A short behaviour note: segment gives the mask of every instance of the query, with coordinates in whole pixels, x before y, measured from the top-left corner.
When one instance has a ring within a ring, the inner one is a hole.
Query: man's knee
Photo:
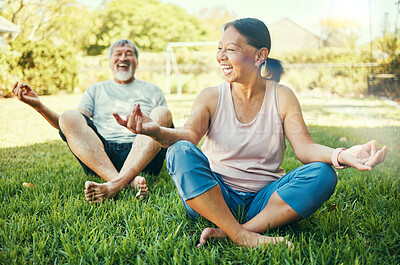
[[[160,125],[164,127],[171,127],[173,121],[172,120],[172,114],[168,108],[164,106],[159,106],[155,108],[154,108],[150,114],[150,117],[156,122]]]
[[[68,110],[61,114],[59,118],[59,126],[60,130],[64,133],[66,133],[72,129],[76,128],[78,126],[84,122],[85,122],[85,118],[83,117],[81,113],[75,110]]]

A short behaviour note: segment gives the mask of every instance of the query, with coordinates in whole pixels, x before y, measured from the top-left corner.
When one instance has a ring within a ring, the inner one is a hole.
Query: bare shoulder
[[[190,134],[191,141],[197,145],[208,129],[217,106],[218,102],[219,95],[217,87],[207,87],[200,92],[193,103],[191,113],[184,125],[184,129]]]
[[[216,97],[218,101],[219,91],[217,86],[211,86],[206,88],[205,88],[201,90],[197,98],[206,99],[211,99]]]
[[[207,108],[208,111],[213,115],[218,104],[219,94],[218,87],[216,86],[212,86],[210,87],[204,88],[199,94],[195,100],[193,107],[199,105],[199,106]]]
[[[279,102],[285,103],[284,102],[292,100],[296,100],[297,102],[297,98],[296,96],[292,90],[292,89],[287,86],[283,85],[280,85],[278,88],[278,98]]]
[[[301,111],[299,102],[294,92],[288,87],[284,85],[280,85],[277,92],[278,96],[279,107],[281,115],[286,115],[287,113],[295,111],[296,112]]]

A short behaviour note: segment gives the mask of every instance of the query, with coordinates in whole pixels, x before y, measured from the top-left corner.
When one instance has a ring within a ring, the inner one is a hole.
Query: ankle
[[[234,244],[239,245],[243,245],[244,242],[246,242],[246,238],[248,238],[249,233],[250,232],[245,229],[242,229],[239,231],[234,235],[230,237]]]
[[[119,178],[115,178],[105,184],[108,186],[109,190],[115,191],[118,190],[118,191],[121,190],[127,186],[127,184],[124,184],[123,180]]]

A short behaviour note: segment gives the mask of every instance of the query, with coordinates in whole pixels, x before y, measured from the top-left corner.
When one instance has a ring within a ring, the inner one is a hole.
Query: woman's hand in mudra
[[[141,109],[140,108],[140,104],[135,104],[131,112],[127,117],[125,120],[118,114],[117,113],[113,113],[113,115],[116,120],[120,125],[125,127],[129,129],[131,131],[136,134],[142,134],[150,136],[156,135],[159,130],[159,125],[155,122],[148,116],[142,113]]]
[[[340,153],[338,159],[339,163],[345,165],[350,166],[362,171],[368,170],[372,170],[373,167],[383,162],[385,158],[387,152],[387,148],[385,145],[382,149],[378,149],[375,139],[371,141],[362,145],[356,145],[350,148],[345,150]]]

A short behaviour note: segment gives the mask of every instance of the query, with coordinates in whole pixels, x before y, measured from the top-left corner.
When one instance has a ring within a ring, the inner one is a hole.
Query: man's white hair
[[[108,53],[108,58],[111,59],[112,55],[113,52],[116,47],[124,46],[128,44],[134,47],[134,52],[137,60],[138,60],[139,52],[138,48],[136,46],[132,41],[125,39],[120,39],[112,44],[109,48]]]

